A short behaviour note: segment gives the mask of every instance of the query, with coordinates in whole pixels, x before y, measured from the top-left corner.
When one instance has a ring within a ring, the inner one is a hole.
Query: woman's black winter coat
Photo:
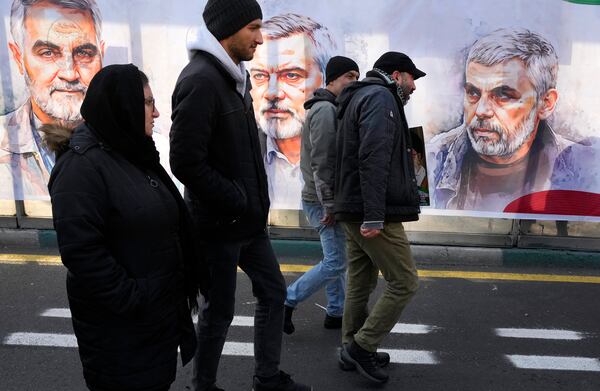
[[[184,254],[188,254],[181,245],[183,230],[176,200],[156,173],[136,166],[106,145],[105,146],[87,126],[83,125],[75,130],[68,149],[58,160],[52,174],[49,186],[52,199],[53,215],[62,260],[68,269],[67,289],[73,324],[86,381],[89,387],[114,390],[144,390],[169,385],[175,378],[178,345],[184,364],[192,359],[195,348],[195,337],[184,286]]]

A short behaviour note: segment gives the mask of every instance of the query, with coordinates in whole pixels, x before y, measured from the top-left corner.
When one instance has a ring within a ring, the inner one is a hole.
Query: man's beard
[[[229,47],[232,55],[234,57],[239,61],[250,61],[254,58],[254,53],[251,49],[256,48],[256,44],[249,47],[241,41],[233,41]]]
[[[69,127],[73,127],[82,121],[80,110],[85,94],[88,88],[78,80],[75,82],[65,82],[59,79],[55,80],[50,87],[42,87],[37,85],[29,76],[25,71],[25,78],[26,84],[29,89],[32,100],[39,106],[42,111],[53,119],[58,124]],[[77,92],[72,94],[57,93],[53,95],[56,90],[63,90]]]
[[[297,113],[293,109],[282,106],[276,101],[269,101],[268,103],[260,108],[260,116],[259,121],[263,132],[273,139],[285,139],[295,137],[301,134],[303,123],[304,122]],[[279,118],[266,118],[264,113],[268,110],[279,110],[286,111],[290,117],[284,120]]]
[[[403,105],[405,107],[410,99],[410,93],[411,91],[407,84],[403,79],[401,83],[397,88],[397,93],[400,98]]]
[[[517,151],[531,135],[534,130],[537,114],[535,107],[527,117],[523,119],[521,123],[517,125],[513,131],[509,133],[499,125],[486,120],[480,120],[475,117],[467,127],[467,132],[472,146],[477,154],[489,156],[507,156],[511,155]],[[499,141],[492,141],[484,136],[476,140],[473,133],[477,128],[485,129],[496,133],[499,137]]]

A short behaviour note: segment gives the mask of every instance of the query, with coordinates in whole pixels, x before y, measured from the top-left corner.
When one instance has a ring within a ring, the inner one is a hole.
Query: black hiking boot
[[[354,369],[350,367],[354,364],[354,368],[357,369],[360,374],[371,381],[379,384],[387,382],[389,376],[380,366],[377,361],[377,353],[367,351],[354,342],[350,344],[343,346],[340,353],[340,367],[343,362],[345,368]],[[389,354],[381,353],[382,360],[384,360],[384,355],[388,355],[387,360],[389,364]]]

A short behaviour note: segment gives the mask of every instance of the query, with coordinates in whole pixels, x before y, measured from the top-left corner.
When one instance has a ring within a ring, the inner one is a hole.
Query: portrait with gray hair
[[[91,79],[101,69],[104,52],[104,43],[101,39],[102,16],[95,0],[14,0],[11,7],[10,24],[12,39],[8,44],[12,58],[24,80],[28,95],[27,101],[15,110],[0,118],[0,199],[48,199],[47,181],[54,162],[54,154],[44,146],[39,128],[44,124],[57,124],[73,128],[82,121],[80,108]]]
[[[559,175],[554,167],[559,167],[567,174],[577,162],[560,152],[576,143],[561,136],[550,126],[549,121],[557,105],[559,94],[556,88],[559,63],[555,48],[549,40],[539,34],[523,28],[502,28],[480,38],[468,50],[464,74],[463,122],[460,126],[437,135],[430,140],[427,146],[428,161],[434,163],[432,194],[433,206],[438,209],[446,209],[502,212],[511,201],[528,194],[553,188],[553,182]]]
[[[258,125],[261,129],[262,147],[269,184],[269,190],[272,209],[301,209],[301,200],[302,178],[300,171],[301,130],[305,117],[304,103],[311,97],[316,89],[324,86],[326,64],[336,52],[337,46],[333,37],[327,28],[310,17],[291,13],[275,16],[263,22],[262,32],[264,41],[263,45],[258,46],[249,67],[252,85],[251,92]]]

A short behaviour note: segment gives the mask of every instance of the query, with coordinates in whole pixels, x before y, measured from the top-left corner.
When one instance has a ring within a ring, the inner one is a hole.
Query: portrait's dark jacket
[[[200,237],[209,240],[234,240],[251,237],[266,230],[269,201],[267,180],[260,148],[257,128],[250,93],[250,81],[248,75],[244,97],[236,89],[236,81],[213,55],[205,51],[197,50],[178,78],[172,97],[172,124],[170,136],[170,163],[173,174],[185,185],[185,199],[200,231]]]
[[[67,268],[67,293],[85,379],[89,385],[114,390],[141,390],[153,386],[170,384],[175,378],[178,345],[184,364],[192,358],[195,350],[195,337],[184,285],[184,257],[194,256],[190,248],[182,245],[191,235],[191,227],[184,224],[179,217],[180,208],[186,209],[182,201],[180,207],[156,172],[139,168],[98,139],[87,126],[83,125],[75,130],[68,149],[62,151],[53,170],[49,184],[54,220],[62,261]]]
[[[336,220],[368,223],[412,221],[417,220],[420,210],[418,192],[410,148],[411,144],[409,132],[402,104],[396,93],[396,85],[387,83],[382,75],[371,70],[365,79],[352,83],[344,89],[338,100],[338,125],[336,167],[334,197],[334,208]]]

